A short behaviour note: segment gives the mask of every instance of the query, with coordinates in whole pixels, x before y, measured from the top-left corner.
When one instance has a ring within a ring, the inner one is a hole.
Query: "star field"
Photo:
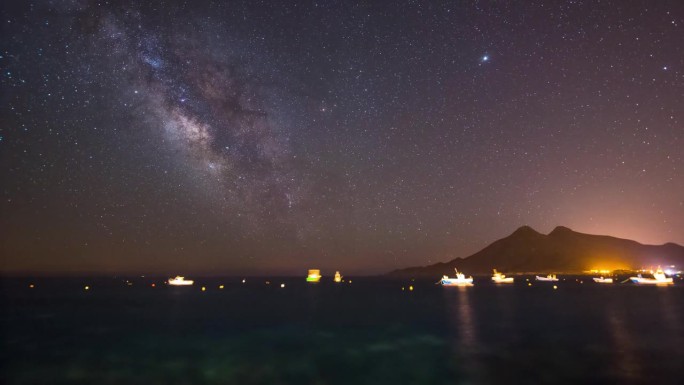
[[[647,243],[684,242],[684,6],[678,1],[579,1],[435,4],[417,1],[393,3],[334,2],[180,2],[37,1],[3,5],[0,50],[0,179],[2,186],[0,237],[3,271],[201,273],[299,273],[309,267],[350,272],[379,272],[466,256],[525,224],[545,232],[560,224],[582,232],[612,235]]]

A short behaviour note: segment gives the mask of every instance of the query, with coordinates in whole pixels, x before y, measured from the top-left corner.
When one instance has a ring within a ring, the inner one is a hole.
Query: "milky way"
[[[186,168],[193,178],[201,180],[201,188],[212,190],[214,215],[241,217],[239,224],[247,228],[263,226],[265,221],[289,221],[288,211],[295,210],[306,188],[304,181],[293,168],[294,157],[290,149],[288,133],[294,128],[282,118],[283,112],[274,107],[285,94],[284,85],[262,77],[273,75],[256,73],[253,69],[261,63],[242,62],[230,45],[223,45],[203,35],[195,36],[189,31],[166,32],[162,38],[145,25],[144,17],[126,8],[121,18],[105,12],[96,23],[102,26],[88,43],[96,50],[103,44],[118,54],[108,57],[110,61],[124,63],[124,77],[129,77],[129,82],[122,82],[124,93],[139,95],[138,107],[144,109],[149,129],[162,131],[161,144],[178,150],[177,166]],[[209,25],[210,30],[215,31],[221,27]]]
[[[0,65],[2,93],[0,141],[2,193],[1,240],[4,268],[9,271],[46,271],[292,273],[311,267],[359,272],[379,272],[402,266],[431,263],[468,255],[525,224],[545,233],[557,225],[649,243],[684,242],[684,177],[682,110],[684,103],[684,12],[681,2],[527,2],[520,4],[397,2],[392,4],[344,2],[166,2],[160,5],[123,2],[72,1],[4,4]]]

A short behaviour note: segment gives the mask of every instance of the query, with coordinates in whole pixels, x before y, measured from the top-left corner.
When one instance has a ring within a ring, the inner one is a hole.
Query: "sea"
[[[684,384],[684,283],[680,278],[670,287],[642,287],[628,283],[596,284],[588,277],[563,276],[559,282],[535,282],[531,276],[516,276],[515,284],[495,285],[486,277],[476,277],[473,287],[443,287],[430,280],[394,279],[378,277],[345,277],[345,282],[337,283],[326,277],[319,283],[306,283],[304,278],[230,277],[195,278],[193,287],[165,286],[164,279],[151,277],[2,278],[0,328],[2,335],[0,382],[9,384],[490,384]]]

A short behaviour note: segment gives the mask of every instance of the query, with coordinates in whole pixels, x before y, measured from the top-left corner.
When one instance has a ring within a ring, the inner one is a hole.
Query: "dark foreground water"
[[[134,284],[128,287],[122,279],[3,279],[1,324],[2,338],[1,375],[3,384],[390,384],[614,383],[625,384],[682,383],[684,376],[684,284],[680,281],[673,287],[639,287],[631,285],[600,285],[568,278],[557,285],[536,283],[530,287],[518,276],[516,285],[494,286],[484,278],[472,288],[443,288],[430,283],[352,277],[352,284],[325,282],[310,285],[299,279],[255,279],[197,279],[194,287],[168,287],[151,278],[130,279]]]

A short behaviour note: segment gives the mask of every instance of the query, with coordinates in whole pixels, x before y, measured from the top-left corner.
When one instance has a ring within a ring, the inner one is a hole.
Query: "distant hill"
[[[523,226],[507,237],[496,241],[475,254],[465,258],[458,258],[448,262],[419,267],[412,267],[393,271],[388,275],[417,277],[424,276],[440,276],[444,274],[452,274],[455,267],[467,274],[488,274],[495,268],[505,273],[522,272],[579,272],[594,269],[634,269],[644,267],[677,265],[680,269],[684,264],[684,247],[673,243],[661,245],[644,245],[634,241],[607,236],[579,233],[560,225],[547,235],[538,232],[528,226]]]

